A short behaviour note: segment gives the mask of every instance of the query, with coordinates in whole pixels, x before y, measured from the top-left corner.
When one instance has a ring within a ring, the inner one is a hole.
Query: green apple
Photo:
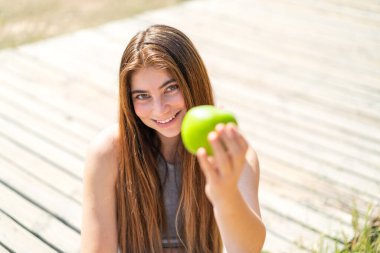
[[[195,154],[200,147],[204,147],[206,150],[208,155],[213,155],[212,149],[209,143],[207,138],[209,133],[214,130],[216,125],[219,123],[223,123],[225,124],[231,122],[238,124],[233,114],[223,109],[217,108],[211,105],[202,105],[191,108],[186,114],[183,120],[181,128],[181,135],[183,143],[185,147],[190,153]]]

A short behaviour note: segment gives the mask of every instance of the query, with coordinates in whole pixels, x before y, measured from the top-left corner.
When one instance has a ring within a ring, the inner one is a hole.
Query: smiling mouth
[[[166,124],[170,122],[176,118],[179,114],[181,111],[178,112],[173,116],[168,119],[164,120],[160,121],[162,120],[154,120],[153,118],[153,121],[159,124]]]

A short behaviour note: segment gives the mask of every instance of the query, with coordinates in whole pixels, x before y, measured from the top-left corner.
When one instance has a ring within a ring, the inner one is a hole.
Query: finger
[[[239,173],[243,167],[245,160],[245,153],[243,144],[241,144],[238,138],[233,132],[233,128],[236,128],[236,125],[232,123],[228,123],[223,129],[219,126],[217,127],[217,131],[219,130],[224,143],[225,143],[228,148],[227,152],[228,152],[232,166],[232,169],[235,173],[235,170],[239,175]]]
[[[224,150],[228,152],[228,141],[225,130],[225,125],[222,123],[220,123],[216,125],[215,130],[218,135],[221,139],[221,143],[222,145]]]
[[[214,158],[216,162],[216,164],[219,170],[219,172],[222,176],[228,173],[232,170],[231,165],[231,163],[229,157],[222,144],[222,141],[220,136],[218,136],[217,132],[213,131],[209,134],[208,138],[214,153]]]
[[[219,124],[216,126],[216,130],[222,139],[223,146],[230,156],[234,156],[241,155],[242,148],[240,143],[237,137],[233,134],[232,129],[235,125],[233,124],[228,123],[227,125]]]
[[[217,167],[214,157],[210,156],[208,156],[207,159],[210,164],[214,170],[217,170]]]
[[[232,127],[231,129],[232,135],[236,137],[239,143],[242,148],[242,151],[245,153],[247,151],[248,147],[249,146],[247,141],[246,140],[237,128],[238,127]]]
[[[207,152],[206,152],[205,148],[199,148],[196,154],[201,168],[203,172],[205,175],[207,181],[213,181],[218,176],[217,173],[217,172],[213,166],[208,160]]]

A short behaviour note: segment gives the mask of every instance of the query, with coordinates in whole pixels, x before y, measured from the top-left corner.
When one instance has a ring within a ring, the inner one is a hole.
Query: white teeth
[[[162,121],[155,120],[159,123],[162,124],[163,124],[167,123],[174,119],[176,116],[175,114],[174,116],[173,116],[170,118],[166,120]]]

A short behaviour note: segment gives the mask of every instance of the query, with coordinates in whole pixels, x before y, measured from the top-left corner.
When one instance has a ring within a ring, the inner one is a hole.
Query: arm
[[[117,163],[114,141],[109,129],[108,129],[99,134],[91,144],[88,150],[85,165],[83,183],[82,223],[81,236],[81,253],[112,252],[117,252],[117,235],[116,212],[116,203],[114,186],[117,174]]]
[[[239,183],[239,191],[237,191],[235,197],[227,198],[224,200],[224,204],[219,204],[218,206],[214,206],[214,214],[224,242],[227,252],[260,252],[264,244],[266,233],[264,224],[262,223],[258,198],[258,173],[259,166],[252,167],[253,160],[252,162],[247,162],[244,168]],[[247,161],[252,157],[247,156]]]
[[[265,227],[261,220],[258,198],[259,166],[255,152],[248,145],[243,136],[242,137],[233,124],[226,125],[218,125],[215,132],[209,134],[209,140],[214,152],[214,157],[207,157],[204,149],[200,149],[197,154],[203,171],[206,177],[206,193],[214,207],[214,213],[223,241],[228,252],[255,253],[260,252],[264,243],[266,232]]]

